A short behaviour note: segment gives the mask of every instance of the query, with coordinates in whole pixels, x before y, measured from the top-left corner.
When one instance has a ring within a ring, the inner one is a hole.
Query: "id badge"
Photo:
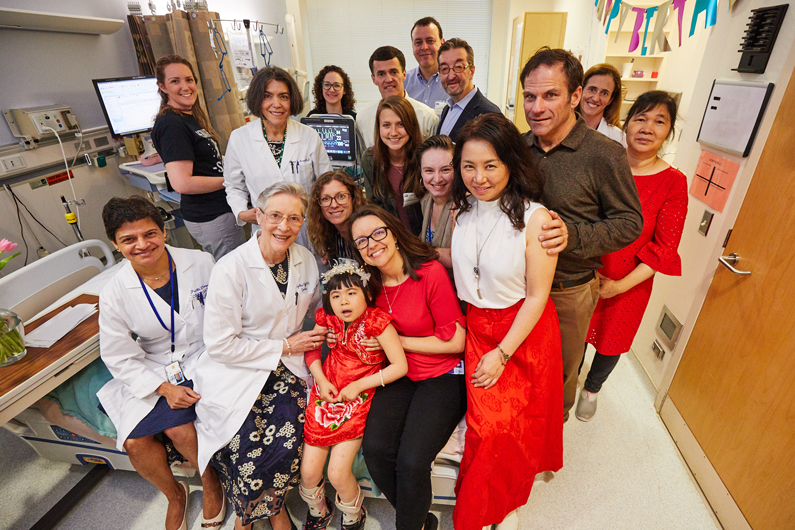
[[[463,375],[465,374],[464,365],[464,361],[462,358],[459,363],[449,372],[448,373],[456,375]]]
[[[182,384],[185,380],[179,361],[176,361],[166,366],[165,369],[166,375],[169,383],[176,385]]]
[[[405,192],[407,193],[403,193],[403,206],[409,206],[416,203],[419,203],[419,200],[415,194],[410,192]]]

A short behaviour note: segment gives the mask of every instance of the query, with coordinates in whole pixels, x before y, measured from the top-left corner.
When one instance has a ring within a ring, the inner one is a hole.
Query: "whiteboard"
[[[726,152],[744,157],[748,156],[774,86],[774,83],[759,83],[722,80],[715,80],[705,111],[698,137],[698,141],[702,144]]]

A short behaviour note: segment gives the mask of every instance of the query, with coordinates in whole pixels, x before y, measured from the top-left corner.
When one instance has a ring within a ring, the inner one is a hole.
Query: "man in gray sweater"
[[[560,215],[568,228],[568,246],[559,256],[551,293],[560,321],[563,354],[564,422],[568,419],[569,411],[575,403],[579,368],[584,356],[585,342],[592,314],[599,296],[599,281],[594,272],[602,266],[601,256],[620,249],[631,243],[642,233],[643,221],[637,190],[628,164],[626,151],[619,143],[590,128],[575,111],[582,94],[583,69],[579,61],[568,51],[544,47],[528,60],[521,74],[525,115],[532,131],[525,134],[539,168],[545,174],[546,182],[542,202]]]

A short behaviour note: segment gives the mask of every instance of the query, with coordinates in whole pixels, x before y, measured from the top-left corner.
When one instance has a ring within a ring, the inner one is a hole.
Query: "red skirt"
[[[562,416],[559,409],[563,400],[561,339],[557,313],[550,298],[539,321],[508,363],[497,384],[487,390],[472,387],[471,377],[481,357],[495,348],[508,332],[522,303],[503,310],[480,309],[470,305],[467,314],[467,335],[465,357],[465,369],[467,381],[467,402],[465,447],[456,488],[457,501],[452,516],[455,530],[480,530],[485,526],[502,522],[505,516],[527,502],[536,474],[547,470],[558,471],[562,466]]]

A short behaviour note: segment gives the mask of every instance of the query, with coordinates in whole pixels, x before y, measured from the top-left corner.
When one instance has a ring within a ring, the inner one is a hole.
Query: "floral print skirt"
[[[303,442],[303,433],[307,400],[307,387],[305,382],[295,375],[280,362],[278,367],[269,377],[242,426],[229,443],[214,454],[210,461],[224,487],[227,499],[244,526],[256,520],[276,515],[281,511],[287,491],[299,483],[299,471]]]

